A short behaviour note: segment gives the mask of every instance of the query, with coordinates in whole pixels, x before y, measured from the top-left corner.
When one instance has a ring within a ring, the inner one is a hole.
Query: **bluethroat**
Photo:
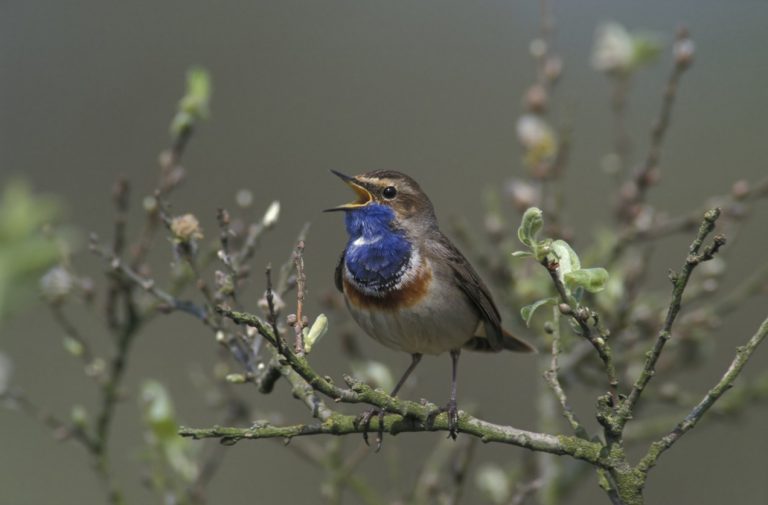
[[[489,291],[469,262],[449,239],[440,231],[432,203],[416,182],[405,174],[394,171],[375,171],[353,177],[332,171],[355,191],[357,200],[331,209],[345,212],[345,222],[349,239],[335,270],[335,286],[342,292],[351,315],[364,331],[382,345],[411,354],[412,362],[391,392],[395,396],[425,354],[437,355],[448,351],[453,359],[449,402],[443,410],[448,413],[450,436],[456,438],[458,427],[458,410],[456,400],[457,366],[461,350],[496,352],[503,350],[531,353],[535,348],[502,328],[500,315]],[[372,409],[363,413],[360,419],[366,441],[371,418],[376,411]],[[381,444],[384,411],[380,409],[377,445]]]

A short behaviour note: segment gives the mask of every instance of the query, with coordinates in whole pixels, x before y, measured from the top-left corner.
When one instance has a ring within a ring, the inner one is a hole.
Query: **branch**
[[[664,324],[659,333],[653,347],[648,354],[642,371],[626,400],[622,402],[618,410],[618,417],[619,427],[623,427],[632,415],[632,411],[647,385],[655,373],[656,364],[666,343],[671,336],[672,327],[681,308],[683,294],[693,271],[698,264],[711,259],[725,243],[725,238],[720,235],[715,236],[712,244],[699,253],[706,237],[714,230],[715,224],[720,215],[720,209],[716,208],[705,213],[704,218],[696,238],[689,247],[689,253],[680,273],[671,273],[670,277],[674,285],[672,298],[670,302]]]
[[[185,312],[207,323],[208,318],[205,309],[189,301],[179,299],[167,292],[157,287],[153,279],[143,277],[120,259],[104,248],[99,246],[96,241],[95,237],[91,237],[90,249],[95,253],[107,261],[112,270],[124,276],[126,280],[148,292],[166,305],[165,310],[176,310]]]
[[[603,337],[595,334],[589,324],[590,319],[596,320],[597,316],[586,307],[572,305],[571,300],[558,274],[559,265],[555,262],[551,262],[545,258],[542,263],[548,271],[562,302],[559,306],[560,313],[569,316],[579,325],[583,337],[594,347],[603,363],[608,380],[610,397],[614,405],[619,404],[618,385],[618,375],[615,367],[611,348]]]
[[[311,368],[305,356],[300,356],[293,353],[288,346],[280,346],[280,353],[282,361],[281,372],[293,385],[293,394],[307,405],[320,422],[287,426],[273,426],[269,424],[259,424],[250,428],[217,427],[202,429],[180,428],[179,435],[195,438],[220,438],[225,443],[234,443],[243,439],[280,438],[328,434],[337,436],[378,430],[378,420],[374,419],[368,428],[359,425],[357,416],[341,414],[331,409],[316,396],[318,392],[339,402],[350,403],[364,403],[377,407],[390,414],[384,417],[384,431],[394,435],[403,432],[449,431],[448,415],[429,403],[424,404],[398,399],[349,377],[344,377],[349,389],[341,388],[333,384],[330,378],[321,376]],[[495,424],[484,421],[461,412],[458,431],[480,438],[483,442],[499,442],[539,451],[562,455],[567,455],[598,465],[604,464],[601,453],[602,444],[571,436],[543,434]],[[218,307],[219,313],[239,324],[246,324],[255,328],[274,348],[278,349],[272,327],[255,315],[233,311],[225,307]]]
[[[659,164],[663,142],[670,123],[671,115],[681,77],[690,66],[693,53],[675,54],[675,63],[665,86],[659,117],[656,121],[651,131],[649,149],[643,164],[621,192],[622,199],[619,210],[620,215],[631,222],[644,202],[649,187],[657,182],[659,178]],[[685,28],[680,28],[677,36],[676,47],[692,47],[688,32]]]
[[[485,443],[492,442],[502,443],[557,455],[566,455],[595,464],[602,464],[601,445],[574,437],[562,435],[557,436],[521,430],[512,427],[494,424],[462,413],[460,418],[458,431],[477,437]],[[251,440],[269,438],[289,438],[324,434],[338,436],[363,433],[366,427],[358,426],[357,416],[334,413],[326,421],[310,424],[299,424],[287,426],[275,426],[268,424],[257,424],[250,428],[223,427],[201,428],[180,427],[178,435],[195,439],[220,438],[222,443],[231,444],[244,440]],[[384,431],[392,435],[409,432],[421,432],[450,431],[447,414],[438,414],[431,423],[426,422],[432,415],[432,410],[418,404],[389,397],[396,408],[405,408],[412,412],[420,410],[420,414],[406,417],[399,414],[389,414],[384,417]],[[378,416],[373,416],[369,430],[374,431],[378,430]],[[375,393],[382,396],[387,397],[385,393]],[[371,402],[373,405],[386,402]]]
[[[560,403],[564,416],[568,421],[575,434],[579,437],[588,440],[589,435],[578,420],[568,402],[566,394],[559,380],[559,361],[561,337],[560,336],[560,311],[558,307],[553,307],[552,338],[552,357],[550,369],[545,372],[544,376]]]
[[[755,333],[744,346],[737,348],[737,352],[728,369],[719,381],[692,410],[673,430],[660,440],[652,444],[648,452],[642,459],[638,465],[639,470],[646,473],[655,465],[661,455],[686,433],[692,429],[704,415],[726,391],[732,388],[734,382],[756,349],[762,342],[768,334],[768,318],[766,318]]]

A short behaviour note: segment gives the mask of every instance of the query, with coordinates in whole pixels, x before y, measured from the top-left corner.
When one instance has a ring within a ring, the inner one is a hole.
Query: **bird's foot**
[[[459,426],[459,411],[455,400],[450,400],[446,406],[437,408],[428,415],[425,423],[428,428],[432,427],[437,416],[443,413],[447,413],[448,419],[448,425],[449,437],[455,440],[457,438]]]
[[[368,434],[370,427],[371,420],[374,415],[378,415],[378,425],[376,441],[376,453],[381,449],[384,429],[384,419],[385,411],[382,409],[370,408],[362,413],[356,420],[355,423],[358,428],[362,428],[363,438],[366,444],[370,446]]]

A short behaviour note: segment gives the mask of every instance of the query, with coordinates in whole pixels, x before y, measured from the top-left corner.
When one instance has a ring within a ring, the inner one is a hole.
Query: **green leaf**
[[[160,382],[149,380],[143,384],[141,396],[144,402],[144,415],[146,424],[151,428],[153,434],[161,441],[165,441],[177,437],[177,425],[175,420],[174,409],[170,395],[166,389]]]
[[[564,275],[564,281],[566,285],[572,289],[579,286],[592,293],[595,293],[603,290],[609,278],[608,272],[603,268],[592,268],[588,269],[582,269],[571,272]]]
[[[532,248],[535,248],[536,236],[543,224],[543,212],[539,209],[535,207],[531,207],[526,210],[522,218],[521,224],[518,230],[518,239],[524,244]]]
[[[631,67],[638,68],[652,62],[658,58],[662,50],[662,45],[657,34],[649,33],[636,33],[631,35],[632,43],[632,56]]]
[[[526,324],[529,327],[532,318],[536,310],[540,307],[546,304],[551,303],[555,303],[556,299],[551,297],[549,298],[541,299],[529,305],[522,307],[520,313]]]
[[[531,252],[527,251],[515,251],[511,253],[512,257],[516,258],[523,257],[532,257],[533,255]]]
[[[557,259],[559,266],[558,270],[561,280],[564,281],[564,276],[569,273],[581,269],[581,265],[579,257],[569,244],[563,240],[556,240],[551,245],[551,249]]]
[[[193,67],[187,71],[186,89],[186,93],[179,102],[177,112],[171,124],[171,133],[174,137],[178,137],[181,133],[191,128],[195,122],[207,118],[209,114],[209,107],[212,90],[210,75],[206,70],[200,67]]]

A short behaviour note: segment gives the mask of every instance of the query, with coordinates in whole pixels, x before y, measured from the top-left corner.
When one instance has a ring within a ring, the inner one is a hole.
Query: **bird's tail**
[[[503,328],[503,348],[514,352],[531,353],[536,353],[537,349],[527,341],[513,335]]]
[[[475,336],[462,347],[469,350],[481,352],[497,352],[503,349],[515,352],[528,353],[537,353],[536,348],[524,340],[513,335],[506,330],[503,330],[502,348],[494,348],[489,340],[483,336]]]

